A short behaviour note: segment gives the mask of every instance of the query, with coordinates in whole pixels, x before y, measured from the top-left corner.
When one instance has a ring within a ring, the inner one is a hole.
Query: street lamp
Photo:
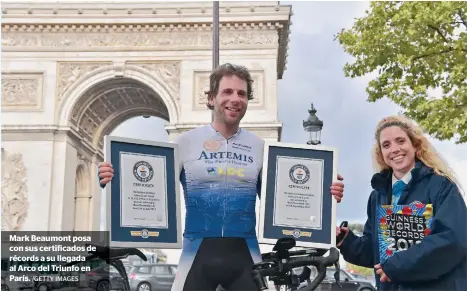
[[[312,102],[311,107],[311,108],[312,109],[308,110],[309,114],[310,114],[307,119],[303,121],[303,126],[305,131],[309,132],[310,138],[307,144],[312,145],[317,145],[321,144],[320,137],[321,139],[321,132],[323,125],[323,121],[320,120],[316,115],[317,110],[314,107]]]
[[[213,1],[213,27],[212,34],[213,32],[212,38],[213,36],[212,49],[212,69],[215,70],[219,64],[219,1]]]
[[[213,1],[213,26],[212,35],[213,39],[212,44],[212,69],[215,70],[219,64],[219,1]],[[214,119],[214,110],[212,110],[211,113],[211,121],[215,120]]]

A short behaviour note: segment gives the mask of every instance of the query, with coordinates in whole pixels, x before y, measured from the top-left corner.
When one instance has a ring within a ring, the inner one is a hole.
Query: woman
[[[361,266],[374,268],[378,290],[422,291],[467,291],[467,271],[466,264],[467,256],[466,205],[453,174],[424,136],[420,129],[409,120],[400,116],[391,116],[381,120],[376,128],[374,157],[378,170],[371,180],[373,190],[368,201],[367,210],[368,217],[364,229],[364,236],[358,237],[346,228],[337,228],[337,236],[343,231],[346,235],[337,245],[346,261]]]

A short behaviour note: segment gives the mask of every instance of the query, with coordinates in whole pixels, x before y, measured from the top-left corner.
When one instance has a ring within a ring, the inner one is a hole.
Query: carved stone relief
[[[43,89],[43,73],[2,73],[2,110],[7,111],[38,110],[42,109]]]
[[[57,77],[58,75],[57,86],[57,97],[60,101],[64,94],[73,83],[86,74],[98,68],[111,64],[110,62],[102,62],[96,63],[84,62],[82,63],[78,62],[68,62],[64,63],[58,63],[58,70]]]
[[[194,71],[194,86],[193,109],[198,110],[202,110],[206,109],[207,95],[204,93],[209,90],[209,78],[210,72],[206,72]],[[249,108],[253,108],[260,109],[264,107],[264,72],[261,70],[250,70],[253,81],[252,87],[254,99],[249,101]]]
[[[208,72],[195,72],[195,78],[194,89],[195,89],[193,93],[194,95],[194,104],[193,108],[196,109],[206,109],[207,98],[206,91],[209,91],[209,77],[210,73]]]
[[[165,61],[158,62],[127,62],[126,64],[130,66],[137,66],[149,71],[157,76],[161,80],[163,81],[169,92],[174,100],[180,100],[180,71],[181,67],[180,62],[176,61],[175,62]]]
[[[29,207],[27,181],[27,170],[23,160],[22,154],[18,153],[10,153],[2,149],[2,197],[1,201],[2,207],[2,230],[13,231],[21,230],[28,214]]]
[[[78,164],[86,168],[89,168],[91,166],[91,162],[88,158],[83,155],[79,153],[78,154]]]
[[[163,31],[144,29],[129,32],[125,29],[113,30],[108,28],[106,29],[97,29],[93,32],[74,31],[66,32],[44,32],[36,33],[16,31],[2,32],[2,46],[6,48],[11,47],[40,47],[52,49],[61,49],[78,48],[84,51],[93,48],[129,47],[133,48],[144,47],[149,47],[155,49],[166,49],[170,47],[182,47],[187,50],[198,49],[201,47],[212,46],[212,32],[204,30],[195,30],[179,32]],[[268,30],[264,29],[260,30],[230,30],[220,31],[220,46],[243,45],[277,45],[279,40],[277,29],[273,28]]]
[[[2,33],[2,47],[34,47],[39,46],[40,40],[40,35],[34,34],[29,34],[7,33],[9,34],[4,36],[4,33]]]

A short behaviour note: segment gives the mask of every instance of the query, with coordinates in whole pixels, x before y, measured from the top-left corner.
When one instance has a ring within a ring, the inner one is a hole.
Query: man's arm
[[[404,251],[396,253],[385,262],[382,266],[384,273],[394,282],[416,282],[432,280],[437,278],[449,272],[463,260],[465,260],[467,253],[467,230],[464,224],[467,220],[466,205],[456,185],[446,179],[441,186],[441,191],[434,202],[434,215],[432,223],[431,233],[425,237],[421,243],[415,245]]]

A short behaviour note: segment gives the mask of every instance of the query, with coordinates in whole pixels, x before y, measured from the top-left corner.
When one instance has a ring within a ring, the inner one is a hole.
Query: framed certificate
[[[179,173],[178,154],[178,148],[176,144],[140,140],[110,136],[104,136],[105,148],[105,160],[110,162],[114,169],[114,176],[111,182],[105,188],[107,200],[107,226],[109,233],[111,246],[120,247],[155,248],[181,248],[182,244]]]
[[[329,191],[333,181],[337,180],[337,150],[329,147],[293,144],[278,142],[266,142],[264,151],[262,181],[258,236],[259,243],[275,244],[278,239],[284,237],[293,237],[296,241],[296,246],[313,248],[328,249],[335,246],[336,234],[336,202]]]

